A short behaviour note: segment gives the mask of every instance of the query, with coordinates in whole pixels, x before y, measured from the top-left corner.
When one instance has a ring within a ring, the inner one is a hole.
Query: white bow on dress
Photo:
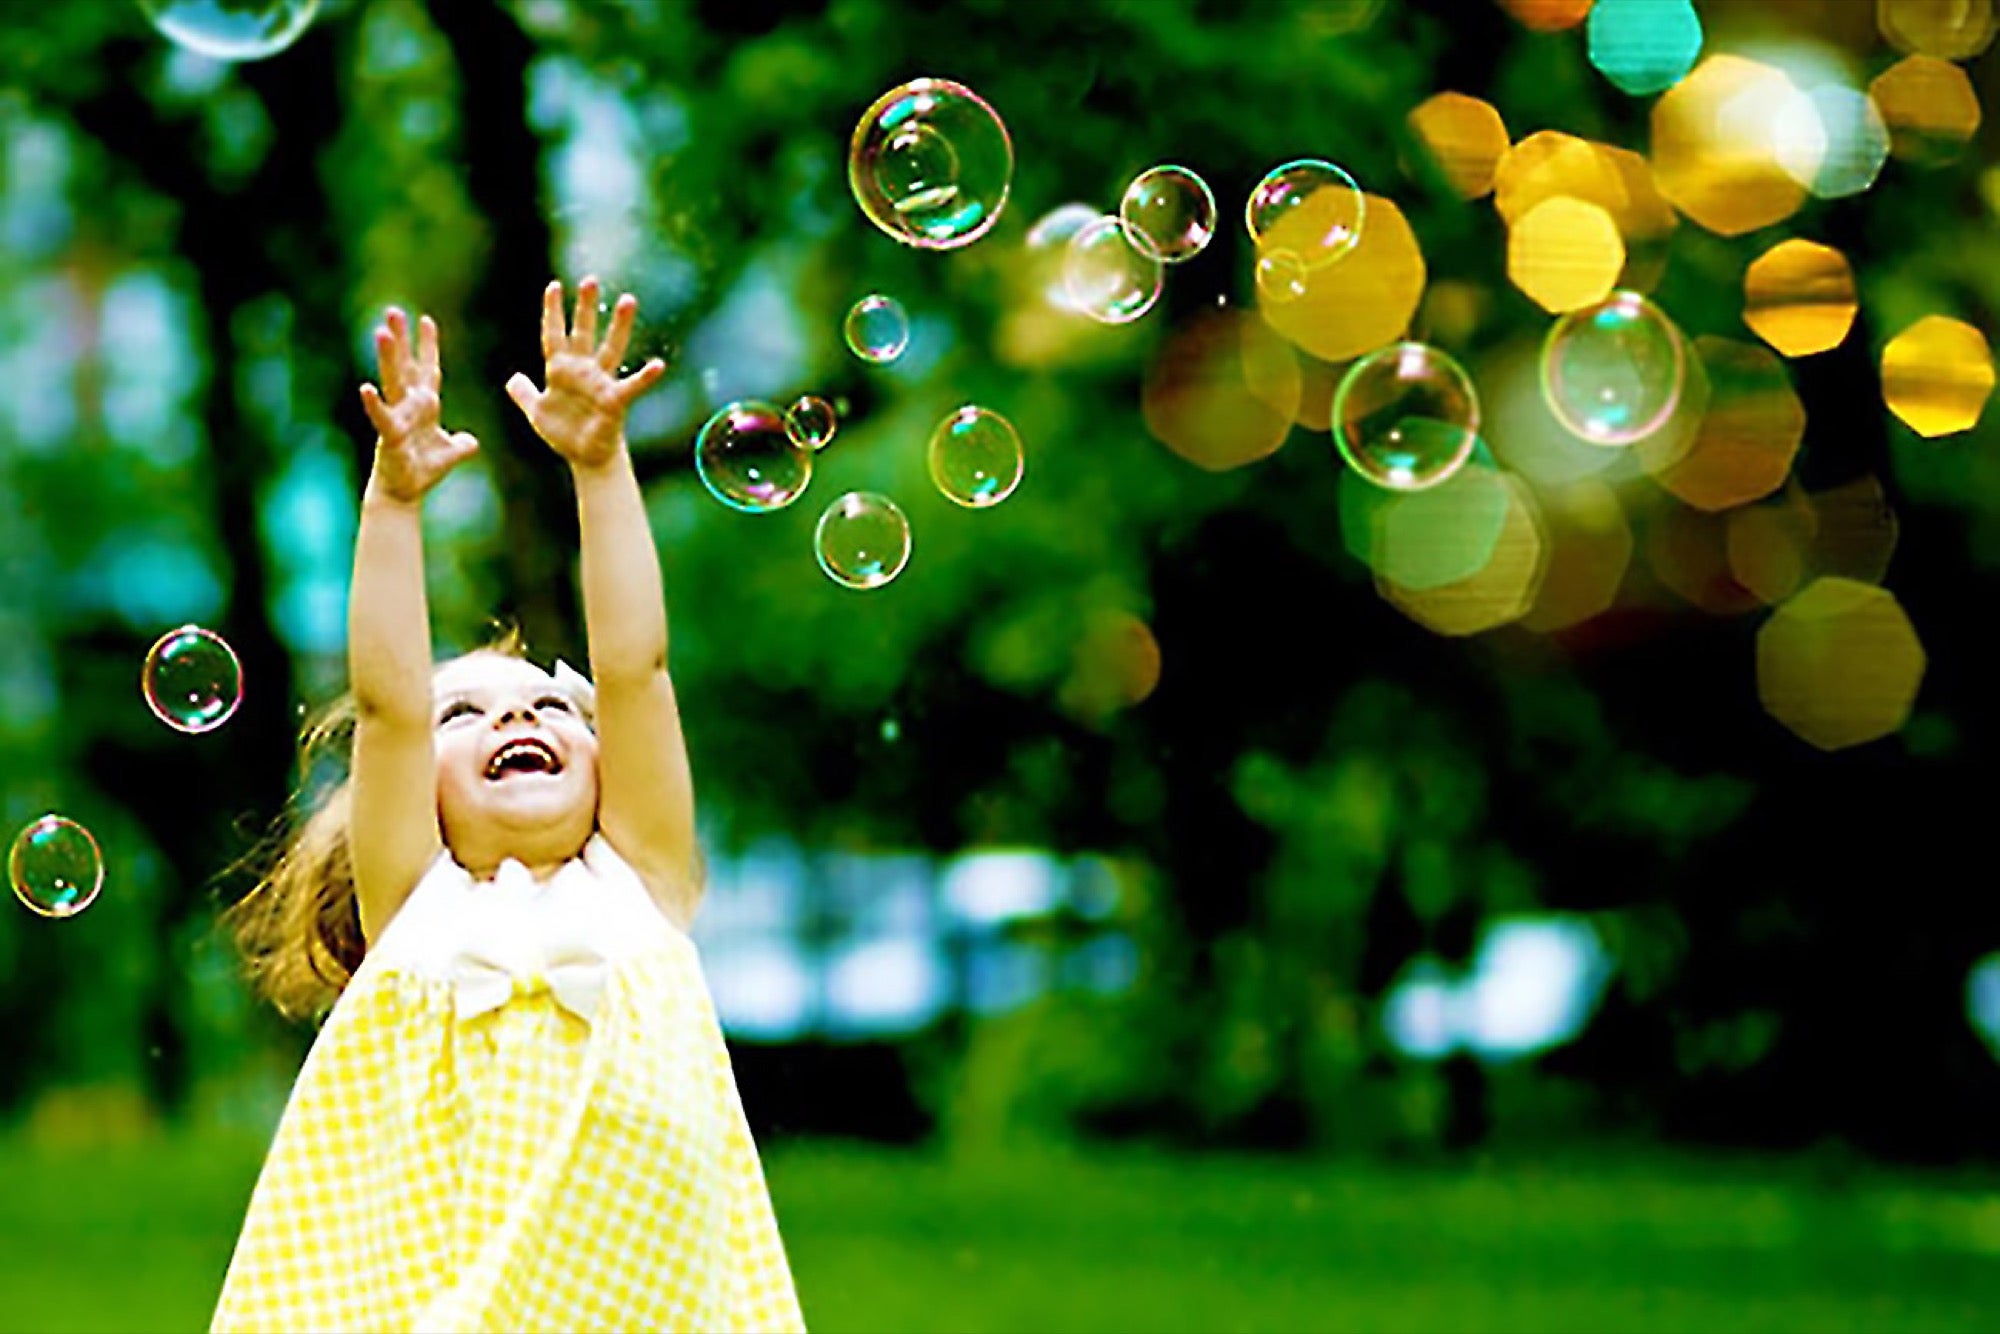
[[[461,946],[450,961],[448,975],[453,991],[455,1017],[464,1021],[500,1008],[511,1000],[548,992],[563,1007],[587,1023],[593,1019],[604,998],[609,965],[601,953],[585,940],[560,937],[539,941],[520,936],[509,939],[493,939],[474,939]],[[494,876],[496,890],[518,892],[535,888],[531,877],[522,863],[508,858]]]

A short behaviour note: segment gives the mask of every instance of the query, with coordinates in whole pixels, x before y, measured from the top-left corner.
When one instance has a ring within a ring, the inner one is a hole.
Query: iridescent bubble
[[[703,427],[696,442],[695,457],[698,475],[709,492],[727,506],[748,513],[771,513],[789,506],[805,491],[812,475],[813,451],[796,443],[788,432],[784,413],[762,401],[737,401],[718,410]]]
[[[907,519],[894,502],[876,492],[848,492],[831,503],[818,521],[815,536],[816,555],[821,568],[831,579],[847,587],[864,590],[880,587],[898,576],[911,555],[911,533]]]
[[[190,734],[205,733],[221,726],[235,713],[242,699],[242,667],[232,648],[219,634],[193,625],[184,625],[161,636],[151,647],[142,666],[141,681],[143,698],[154,715],[173,729]]]
[[[1600,303],[1565,314],[1553,323],[1543,344],[1541,371],[1543,394],[1553,414],[1565,428],[1587,443],[1623,447],[1650,435],[1666,423],[1679,400],[1685,377],[1686,356],[1680,332],[1660,308],[1642,294],[1621,290]]]
[[[845,321],[844,334],[848,346],[855,355],[872,364],[885,364],[897,360],[907,348],[910,333],[908,317],[900,303],[892,298],[878,294],[872,294],[863,298],[852,307]]]
[[[1137,320],[1154,306],[1164,287],[1162,262],[1139,251],[1128,241],[1120,218],[1105,214],[1077,231],[1069,242],[1064,261],[1064,282],[1071,308],[1105,324],[1122,324]]]
[[[1007,418],[982,407],[966,405],[944,419],[932,432],[928,449],[929,472],[938,490],[950,501],[969,508],[986,508],[1000,503],[1013,493],[1024,475],[1024,453],[1019,436]]]
[[[1308,270],[1298,255],[1289,249],[1277,248],[1262,253],[1258,258],[1255,273],[1259,293],[1264,302],[1274,305],[1288,304],[1304,295],[1308,286]]]
[[[81,912],[95,900],[103,883],[104,865],[96,840],[83,825],[50,813],[27,825],[13,841],[8,860],[9,878],[14,894],[26,908],[44,917],[67,918]]]
[[[318,9],[319,0],[139,0],[139,7],[154,27],[175,44],[208,58],[245,62],[273,55],[292,45],[306,30]]]
[[[990,229],[1004,208],[1011,181],[1014,157],[1006,128],[992,107],[966,86],[946,79],[917,78],[883,95],[862,115],[851,140],[848,168],[850,187],[865,216],[892,238],[917,248],[943,250],[971,244]]]
[[[1073,311],[1077,309],[1070,297],[1065,277],[1068,245],[1078,232],[1096,221],[1102,216],[1096,208],[1087,204],[1072,202],[1057,207],[1037,220],[1026,234],[1025,246],[1033,266],[1034,283],[1041,287],[1048,302],[1060,309]]]
[[[1356,246],[1366,211],[1365,196],[1352,176],[1334,163],[1315,159],[1300,159],[1272,169],[1252,191],[1246,203],[1245,220],[1250,239],[1258,244],[1282,219],[1313,202],[1312,239],[1292,238],[1289,246],[1307,269],[1316,269],[1341,258]]]
[[[1453,475],[1472,454],[1478,442],[1479,404],[1471,378],[1450,355],[1424,343],[1402,342],[1379,349],[1350,365],[1336,391],[1332,412],[1333,440],[1355,473],[1380,486],[1398,491],[1414,491],[1437,485]]]
[[[795,400],[786,411],[784,421],[787,434],[794,443],[802,447],[817,450],[822,449],[833,440],[838,424],[838,415],[834,406],[825,400],[813,395],[805,395]]]
[[[1131,182],[1121,200],[1119,214],[1128,242],[1139,251],[1165,263],[1185,262],[1204,250],[1215,233],[1217,210],[1214,198],[1207,184],[1195,173],[1179,166],[1161,165],[1147,169]]]

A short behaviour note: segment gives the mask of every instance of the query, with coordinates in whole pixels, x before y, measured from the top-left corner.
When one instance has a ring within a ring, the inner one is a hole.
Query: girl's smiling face
[[[479,652],[449,662],[434,675],[434,745],[441,833],[456,860],[471,869],[485,869],[510,856],[533,866],[567,859],[581,849],[595,827],[598,801],[597,740],[580,700],[533,663],[503,654]]]

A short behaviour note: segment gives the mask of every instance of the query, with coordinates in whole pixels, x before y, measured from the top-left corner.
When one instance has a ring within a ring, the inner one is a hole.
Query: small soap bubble
[[[159,32],[177,45],[208,58],[230,61],[246,61],[272,56],[295,43],[311,23],[320,0],[138,0],[141,11]]]
[[[187,734],[200,734],[219,728],[235,713],[243,698],[241,665],[232,647],[218,634],[194,625],[184,625],[161,636],[150,648],[141,670],[142,694],[150,710],[166,725]]]
[[[778,408],[760,401],[737,401],[718,410],[703,427],[696,442],[695,457],[698,475],[712,495],[729,507],[747,513],[771,513],[791,505],[806,489],[812,474],[812,451],[795,443]]]
[[[823,571],[838,584],[858,590],[875,589],[897,578],[911,555],[911,534],[908,520],[894,502],[877,493],[856,491],[844,494],[829,505],[818,522],[815,535],[816,556]]]
[[[1449,354],[1423,343],[1403,342],[1383,347],[1352,364],[1337,387],[1333,407],[1333,434],[1338,450],[1360,477],[1391,490],[1414,491],[1437,485],[1452,476],[1472,454],[1478,441],[1479,406],[1471,378]]]
[[[1298,159],[1270,170],[1253,190],[1246,203],[1245,222],[1251,240],[1261,246],[1267,236],[1295,215],[1301,220],[1283,228],[1283,244],[1306,269],[1316,269],[1341,258],[1357,245],[1366,210],[1364,195],[1354,178],[1337,164],[1317,159]]]
[[[851,140],[848,165],[849,185],[866,218],[894,239],[920,249],[944,250],[965,246],[982,237],[999,217],[1007,199],[1013,168],[1013,151],[1006,128],[993,108],[966,86],[946,79],[918,78],[885,93],[860,118]]]
[[[1263,302],[1273,305],[1289,304],[1304,295],[1308,285],[1308,271],[1303,261],[1292,250],[1280,248],[1267,251],[1259,256],[1255,270],[1258,289]]]
[[[845,321],[844,334],[848,347],[858,357],[872,364],[885,364],[897,360],[907,348],[910,333],[908,317],[900,303],[894,299],[880,294],[872,294],[863,298],[852,307]]]
[[[1546,403],[1561,424],[1584,442],[1608,446],[1625,446],[1651,435],[1667,422],[1679,401],[1686,374],[1686,355],[1681,335],[1669,317],[1653,302],[1639,293],[1619,291],[1597,304],[1564,314],[1551,325],[1541,354],[1541,382]]]
[[[804,395],[792,403],[785,413],[784,423],[789,438],[799,446],[815,450],[822,449],[832,441],[837,430],[838,415],[834,406],[823,399],[812,395]]]
[[[28,909],[47,918],[66,918],[80,913],[95,900],[103,883],[104,865],[97,841],[82,824],[50,813],[27,825],[12,842],[8,862],[10,883],[17,898]]]
[[[1018,433],[1004,416],[981,407],[966,405],[941,421],[930,436],[928,454],[930,474],[939,491],[948,499],[966,508],[987,508],[999,503],[1015,492],[1024,474],[1024,453]]]
[[[1121,199],[1119,215],[1127,239],[1138,251],[1166,263],[1184,262],[1204,250],[1215,233],[1217,210],[1212,191],[1201,177],[1180,166],[1162,165],[1147,169],[1131,182]]]
[[[1121,219],[1105,214],[1078,230],[1068,243],[1064,264],[1064,283],[1071,308],[1105,324],[1125,324],[1139,319],[1158,301],[1164,286],[1162,262],[1139,251],[1127,240]]]

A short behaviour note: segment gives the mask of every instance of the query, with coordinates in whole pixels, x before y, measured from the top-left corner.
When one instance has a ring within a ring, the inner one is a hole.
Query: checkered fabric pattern
[[[459,1020],[447,982],[364,965],[327,1020],[301,1070],[255,1190],[211,1327],[217,1331],[803,1331],[803,1318],[695,946],[678,933],[614,965],[601,1007],[588,1023],[561,1007],[547,990],[523,989],[498,1010]]]

